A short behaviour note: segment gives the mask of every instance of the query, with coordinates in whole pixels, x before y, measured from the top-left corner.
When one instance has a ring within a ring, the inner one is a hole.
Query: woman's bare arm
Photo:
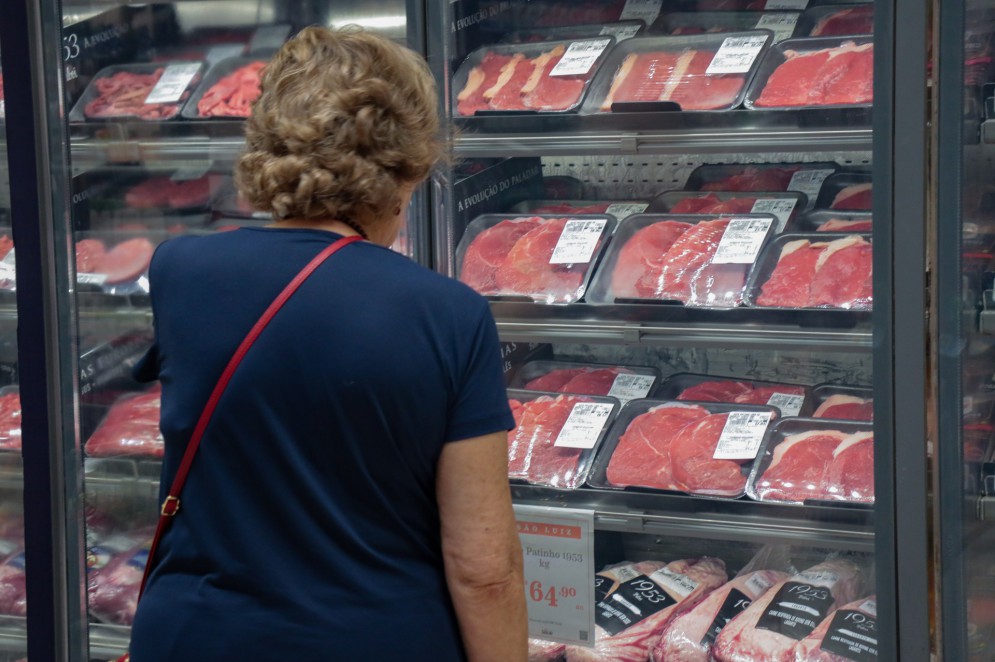
[[[440,511],[445,572],[467,653],[471,662],[524,662],[527,658],[527,626],[521,549],[514,518],[507,475],[507,436],[503,432],[445,444],[438,464],[437,497]]]

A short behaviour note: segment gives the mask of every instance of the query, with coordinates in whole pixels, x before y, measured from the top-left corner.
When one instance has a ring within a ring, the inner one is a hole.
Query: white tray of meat
[[[91,613],[103,622],[120,625],[130,625],[133,621],[138,600],[138,594],[148,557],[151,540],[150,538],[126,551],[119,553],[106,565],[88,575],[88,601]]]
[[[687,191],[668,191],[657,196],[651,201],[646,213],[681,214],[773,214],[779,220],[775,232],[781,232],[789,223],[793,222],[808,205],[808,197],[801,192],[716,191],[712,190],[706,193]]]
[[[796,232],[805,232],[868,233],[872,232],[873,224],[871,212],[820,210],[816,210],[807,214],[796,221],[793,227]]]
[[[622,410],[596,457],[587,481],[590,487],[644,491],[663,491],[723,498],[738,498],[746,493],[748,475],[766,429],[778,416],[777,410],[771,407],[717,403],[691,403],[643,399],[628,402]]]
[[[796,645],[814,631],[823,620],[841,605],[852,602],[860,593],[862,586],[861,570],[854,563],[841,557],[822,562],[777,584],[726,625],[719,634],[710,652],[717,662],[747,662],[806,659],[793,656]]]
[[[872,245],[867,235],[826,233],[785,234],[778,237],[767,247],[750,276],[746,289],[745,305],[782,310],[859,311],[871,310],[873,301]]]
[[[601,573],[601,588],[596,584],[595,622],[596,626],[594,648],[567,646],[567,662],[634,662],[647,660],[669,622],[679,614],[697,605],[706,595],[726,582],[728,578],[724,563],[719,559],[703,557],[673,561],[665,565],[655,562],[622,565]]]
[[[784,40],[769,51],[743,102],[747,108],[755,110],[778,109],[871,107],[873,100],[873,42],[871,37],[854,37],[845,38],[831,37]]]
[[[592,85],[583,108],[583,114],[634,111],[675,110],[694,111],[721,111],[734,109],[741,104],[749,83],[772,40],[772,32],[764,31],[721,33],[671,37],[647,37],[631,39],[618,45],[601,68]],[[724,54],[737,51],[736,63],[731,63]]]
[[[873,425],[863,422],[793,418],[779,421],[768,430],[747,486],[747,493],[753,500],[791,503],[824,502],[863,504],[874,504],[874,462]]]
[[[84,449],[89,457],[112,457],[129,456],[162,457],[164,453],[164,441],[159,428],[161,388],[157,385],[147,391],[126,395],[117,400],[110,408],[103,420],[85,444]]]
[[[510,211],[522,214],[608,214],[621,221],[631,215],[644,212],[650,204],[646,200],[626,200],[602,201],[567,199],[550,199],[548,200],[528,200],[518,203],[512,207]]]
[[[797,37],[825,37],[855,35],[872,35],[874,30],[874,4],[867,4],[854,4],[846,6],[832,4],[813,7],[808,8],[802,15],[797,26]]]
[[[471,117],[480,113],[503,112],[560,113],[575,111],[579,106],[597,70],[616,42],[613,36],[585,40],[541,42],[528,44],[496,45],[479,49],[468,56],[457,71],[452,82],[454,116]]]
[[[583,298],[594,269],[614,230],[616,221],[609,215],[580,214],[561,217],[550,215],[524,216],[490,214],[477,217],[467,228],[456,252],[457,273],[460,280],[485,296],[524,299],[544,303],[571,303]]]
[[[710,662],[710,651],[718,635],[729,622],[772,588],[789,577],[787,573],[774,570],[757,570],[736,577],[709,594],[707,598],[691,610],[684,613],[672,621],[652,651],[650,659],[654,662]]]
[[[75,247],[76,259],[77,283],[81,288],[97,288],[108,294],[123,295],[146,293],[148,289],[146,274],[157,244],[168,238],[163,233],[94,232],[90,233],[80,233]]]
[[[873,422],[873,389],[869,387],[834,385],[836,384],[821,384],[812,388],[818,405],[812,417],[817,418]]]
[[[262,71],[268,61],[262,59],[237,57],[221,60],[210,69],[202,82],[183,108],[182,117],[189,119],[216,118],[220,119],[245,118],[249,116],[252,104],[261,94],[260,83]]]
[[[778,409],[782,417],[803,416],[810,414],[814,409],[815,398],[809,386],[766,381],[718,377],[711,375],[688,373],[676,373],[671,375],[658,387],[653,396],[658,399],[699,402],[720,402],[734,404],[746,404],[771,406]]]
[[[774,233],[778,220],[771,214],[747,214],[734,216],[642,214],[629,217],[620,225],[586,295],[587,302],[596,304],[641,303],[680,304],[692,307],[730,308],[741,305],[747,278],[757,254]]]
[[[0,387],[0,450],[13,451],[20,451],[22,446],[21,415],[21,406],[19,398],[19,388],[15,386]]]
[[[517,426],[509,435],[509,478],[540,485],[570,489],[579,487],[585,480],[595,453],[619,408],[619,401],[613,398],[597,396],[579,396],[516,390],[508,390],[508,398]]]
[[[656,368],[637,366],[618,366],[560,361],[532,361],[524,365],[515,376],[511,384],[511,388],[550,392],[608,396],[615,397],[624,403],[629,400],[647,397],[659,380],[660,374]]]
[[[877,615],[876,596],[872,595],[844,605],[830,615],[810,634],[794,646],[794,659],[809,662],[870,662],[878,660]]]
[[[862,211],[869,212],[872,208],[873,198],[873,189],[871,175],[866,173],[845,172],[847,173],[838,173],[827,179],[816,203],[817,208],[841,211]]]
[[[72,122],[130,119],[157,121],[170,120],[179,116],[183,105],[190,96],[193,89],[198,83],[203,72],[203,64],[183,62],[166,64],[139,64],[117,65],[102,69],[92,80],[69,115]],[[163,98],[173,99],[167,102],[146,102],[163,77],[170,71],[182,72],[176,79],[176,83]],[[194,72],[189,78],[183,72]]]

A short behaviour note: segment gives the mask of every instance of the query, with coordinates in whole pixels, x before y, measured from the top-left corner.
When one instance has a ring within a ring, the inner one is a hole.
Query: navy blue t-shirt
[[[443,662],[465,659],[444,576],[435,488],[437,462],[444,444],[514,427],[504,390],[495,325],[485,300],[462,284],[432,272],[383,247],[364,242],[347,246],[322,265],[277,314],[237,370],[206,432],[182,495],[182,507],[165,537],[133,625],[133,662],[220,660],[404,660]],[[340,235],[320,230],[261,228],[169,240],[158,249],[149,271],[157,342],[136,373],[162,383],[161,427],[165,440],[162,495],[173,478],[197,418],[230,356],[261,313],[301,268]]]

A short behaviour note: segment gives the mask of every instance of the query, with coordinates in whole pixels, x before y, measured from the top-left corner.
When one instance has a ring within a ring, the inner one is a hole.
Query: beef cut
[[[675,561],[649,575],[642,574],[619,584],[596,605],[596,631],[594,648],[567,646],[567,662],[641,662],[647,660],[667,624],[679,613],[696,605],[709,593],[727,581],[724,563],[717,559],[705,557]]]
[[[473,68],[469,73],[467,82],[457,96],[457,110],[460,115],[470,116],[481,110],[489,110],[489,100],[493,97],[493,93],[488,96],[484,95],[493,90],[501,78],[506,76],[510,78],[513,68],[507,69],[513,58],[512,56],[488,52],[484,56],[480,64]],[[521,59],[521,55],[516,55],[516,63]]]
[[[745,74],[723,74],[709,75],[705,73],[715,55],[714,51],[683,50],[631,53],[625,57],[614,77],[609,91],[600,108],[602,112],[610,111],[614,102],[645,102],[670,101],[679,104],[682,110],[711,110],[732,107],[746,81]]]
[[[711,652],[717,662],[792,662],[794,645],[815,630],[824,618],[836,610],[837,606],[853,601],[861,589],[862,582],[859,567],[843,559],[833,559],[816,565],[777,584],[738,615],[719,633]]]
[[[760,168],[752,166],[746,166],[742,172],[722,179],[706,183],[699,188],[703,191],[733,191],[737,192],[750,191],[786,191],[794,174],[800,168],[796,167],[780,168]]]
[[[867,211],[872,209],[872,199],[873,183],[863,183],[846,186],[837,193],[830,205],[831,209],[843,211]]]
[[[571,368],[554,370],[527,383],[524,388],[529,390],[548,391],[579,394],[607,396],[619,374],[626,374],[632,372],[624,368],[616,367],[606,368]]]
[[[10,450],[19,451],[22,447],[21,412],[21,404],[17,390],[0,395],[0,450]]]
[[[871,232],[873,228],[871,219],[866,219],[849,220],[837,219],[831,219],[823,223],[815,229],[819,232]]]
[[[25,567],[25,555],[23,550],[18,550],[5,559],[0,566],[0,614],[10,616],[26,617],[26,603],[27,599]]]
[[[104,419],[86,443],[84,449],[90,457],[141,456],[163,457],[164,443],[159,427],[160,398],[161,392],[159,387],[155,387],[143,393],[125,396],[117,401],[110,409]]]
[[[632,420],[625,431],[620,437],[606,470],[606,478],[609,483],[617,487],[638,486],[669,490],[686,491],[685,486],[674,480],[670,450],[673,440],[686,426],[708,417],[710,413],[702,407],[689,405],[662,405],[653,408]]]
[[[564,218],[547,220],[518,239],[495,273],[498,292],[503,293],[537,296],[551,303],[569,301],[575,298],[582,285],[588,264],[550,264],[553,253],[568,220]]]
[[[643,278],[650,280],[661,277],[665,264],[664,260],[669,250],[676,240],[693,225],[687,223],[674,221],[661,221],[646,226],[634,233],[620,250],[614,269],[611,288],[616,298],[640,298],[641,296],[636,286]]]
[[[836,394],[829,397],[819,406],[812,416],[816,418],[839,419],[848,420],[873,421],[873,399],[866,399],[854,396]]]
[[[670,443],[670,456],[674,480],[684,486],[689,493],[714,496],[738,497],[744,493],[747,479],[743,472],[743,467],[739,461],[713,458],[729,414],[724,413],[710,415],[681,429]]]
[[[542,224],[543,219],[536,217],[504,220],[480,233],[470,244],[463,259],[460,277],[462,281],[482,294],[497,294],[497,285],[496,274],[498,269],[504,262],[513,246],[523,235]]]
[[[796,240],[784,244],[774,271],[763,285],[759,296],[756,301],[757,305],[772,307],[804,307],[809,304],[811,283],[815,275],[816,264],[825,244],[813,244],[806,240]]]
[[[14,247],[13,240],[9,235],[5,234],[0,234],[0,260],[7,256],[7,255]]]
[[[778,66],[768,79],[760,95],[753,104],[758,107],[786,107],[865,104],[873,102],[873,45],[869,43],[860,45],[848,41],[838,47],[807,52],[785,51],[785,62]]]
[[[244,65],[222,78],[209,89],[197,103],[198,114],[202,117],[249,117],[252,103],[261,95],[260,83],[262,71],[266,63],[261,61]]]
[[[741,404],[766,405],[775,394],[790,395],[805,395],[805,387],[793,385],[761,385],[748,382],[733,380],[715,380],[713,381],[704,381],[686,388],[677,396],[677,400],[692,401],[719,402]]]
[[[745,214],[751,212],[758,198],[745,196],[739,197],[733,197],[727,200],[723,200],[712,193],[702,196],[684,198],[672,207],[668,212],[674,214]]]
[[[760,500],[799,502],[807,500],[833,500],[868,503],[874,501],[874,463],[873,434],[869,432],[848,433],[837,430],[815,430],[786,436],[774,449],[771,463],[755,483],[754,490]]]
[[[709,653],[718,634],[732,619],[747,608],[776,584],[787,579],[789,574],[773,570],[759,570],[736,577],[714,591],[693,609],[682,614],[672,621],[652,651],[651,660],[655,662],[710,662]]]
[[[161,67],[151,73],[145,74],[123,71],[96,79],[92,84],[96,91],[96,96],[84,106],[84,116],[93,119],[106,119],[132,117],[144,120],[164,120],[174,118],[179,113],[184,101],[189,97],[190,89],[186,90],[178,103],[160,103],[146,104],[145,101],[164,73],[165,69]]]
[[[150,178],[127,189],[124,194],[125,203],[129,208],[143,210],[152,209],[175,210],[206,206],[211,202],[212,180],[210,174],[201,177],[188,180],[176,181],[166,176]]]
[[[555,397],[543,396],[528,402],[511,401],[517,425],[509,435],[509,477],[526,480],[530,482],[558,487],[573,488],[579,486],[584,477],[580,472],[580,461],[584,450],[578,448],[558,447],[554,445],[558,436],[576,404],[583,402],[592,402],[589,398],[565,395]]]
[[[869,34],[873,34],[873,5],[869,4],[840,10],[829,14],[820,19],[813,28],[809,37]]]
[[[849,235],[831,242],[810,242],[804,239],[788,242],[783,246],[776,266],[762,287],[755,304],[767,307],[827,307],[853,309],[870,309],[873,300],[872,245],[859,235]]]
[[[834,451],[831,463],[826,470],[825,479],[825,490],[830,496],[849,502],[874,503],[874,437],[872,432],[859,432],[851,435],[840,443]]]
[[[803,662],[851,662],[855,659],[862,660],[877,659],[877,612],[876,597],[872,595],[852,602],[841,607],[826,619],[811,633],[795,645],[793,660]]]
[[[545,205],[531,210],[531,213],[540,214],[601,214],[606,213],[611,204],[606,202],[601,203],[583,204],[563,202],[562,203]]]
[[[149,240],[142,238],[135,238],[119,243],[109,250],[101,257],[95,266],[95,272],[106,275],[106,285],[112,285],[127,283],[135,281],[147,271],[155,249],[153,245]]]

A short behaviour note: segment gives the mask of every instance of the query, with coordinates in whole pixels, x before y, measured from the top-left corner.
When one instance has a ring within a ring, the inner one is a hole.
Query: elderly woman
[[[527,656],[521,555],[507,485],[506,431],[514,426],[505,396],[495,327],[486,302],[466,287],[390,251],[414,188],[426,178],[440,151],[435,85],[422,59],[403,47],[369,33],[308,28],[286,44],[264,71],[262,93],[246,126],[247,149],[235,168],[238,187],[255,208],[273,212],[273,225],[168,241],[157,250],[150,272],[156,343],[135,374],[162,382],[163,487],[169,484],[211,390],[240,340],[285,285],[318,253],[343,236],[358,235],[366,240],[346,246],[316,270],[278,313],[245,356],[219,402],[182,491],[183,504],[160,544],[133,626],[132,662],[369,660],[518,662]]]

